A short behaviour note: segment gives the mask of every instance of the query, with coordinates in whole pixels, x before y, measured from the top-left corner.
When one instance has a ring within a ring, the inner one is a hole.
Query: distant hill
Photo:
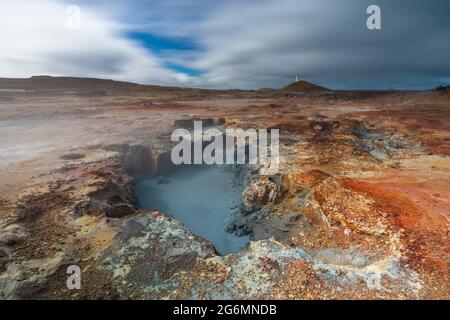
[[[112,94],[172,94],[184,94],[193,95],[206,93],[211,94],[222,93],[226,91],[222,90],[214,90],[206,89],[168,86],[154,85],[145,85],[128,82],[106,79],[71,77],[56,77],[43,75],[45,76],[33,76],[29,78],[0,78],[0,93],[4,94],[9,91],[16,91],[43,94],[73,94],[90,97],[100,96]],[[238,92],[238,90],[228,90],[231,92]]]
[[[198,94],[218,94],[227,93],[246,94],[256,91],[236,90],[220,90],[193,88],[167,86],[153,85],[145,85],[128,82],[106,79],[71,77],[56,77],[43,75],[41,76],[33,76],[29,78],[0,78],[0,93],[4,94],[9,91],[20,91],[43,94],[76,94],[84,96],[101,96],[111,94],[145,94],[152,93],[160,94],[173,93],[177,94],[181,93],[193,95]],[[332,91],[328,89],[306,81],[299,81],[290,84],[280,89],[262,88],[255,92],[262,94],[278,94],[281,92],[315,92]]]
[[[208,89],[170,86],[138,84],[136,83],[107,79],[72,77],[58,77],[42,75],[26,78],[0,78],[0,94],[11,94],[13,91],[43,94],[73,94],[85,96],[101,96],[111,94],[177,94],[193,95],[204,94],[210,94],[210,95],[235,93],[236,94],[249,94],[253,91],[234,89],[223,90],[217,89]]]
[[[300,81],[294,82],[280,89],[281,91],[290,92],[309,92],[326,91],[330,91],[330,89],[311,83],[307,81],[302,80]]]
[[[269,88],[262,88],[255,90],[259,93],[272,93],[277,92],[277,89]]]
[[[149,89],[154,89],[165,90],[176,89],[173,87],[167,87],[152,85],[143,85],[127,82],[118,81],[107,79],[84,78],[74,77],[63,77],[41,76],[33,76],[29,78],[0,78],[0,89],[6,89],[38,91],[44,90],[47,91],[90,91],[94,90],[115,91],[124,91],[128,90],[135,91],[145,91]]]

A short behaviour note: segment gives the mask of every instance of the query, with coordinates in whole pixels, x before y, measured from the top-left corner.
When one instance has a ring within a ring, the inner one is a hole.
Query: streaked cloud
[[[122,24],[105,18],[100,12],[87,8],[82,8],[81,28],[77,30],[66,29],[67,5],[53,1],[2,1],[0,5],[3,15],[0,24],[2,47],[0,51],[0,72],[2,77],[24,77],[43,74],[58,75],[87,76],[152,83],[171,84],[183,83],[187,80],[186,75],[164,67],[163,61],[133,40],[121,35],[127,27]]]
[[[10,31],[2,38],[3,44],[0,53],[0,75],[17,77],[38,74],[92,76],[150,83],[221,88],[237,88],[279,87],[294,80],[296,75],[311,81],[337,88],[387,88],[392,87],[423,88],[449,82],[450,74],[450,26],[447,15],[450,10],[450,3],[445,0],[429,2],[417,0],[342,0],[243,0],[211,1],[207,0],[123,1],[100,1],[93,5],[91,1],[79,1],[83,16],[82,30],[71,31],[64,28],[66,1],[1,1],[2,12],[8,12],[7,19],[0,19],[0,29]],[[382,10],[382,30],[371,31],[366,28],[366,9],[369,4],[378,4]]]

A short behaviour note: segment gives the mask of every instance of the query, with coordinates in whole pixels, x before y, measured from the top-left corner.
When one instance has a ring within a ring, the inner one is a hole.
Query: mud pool
[[[248,236],[237,236],[224,230],[231,213],[235,210],[239,210],[242,192],[244,187],[236,178],[236,173],[230,167],[204,166],[193,166],[188,168],[182,168],[164,176],[154,177],[146,177],[138,180],[134,188],[134,192],[140,206],[147,209],[156,210],[172,215],[180,220],[195,234],[212,242],[219,253],[224,254],[232,253],[242,250],[250,240]]]

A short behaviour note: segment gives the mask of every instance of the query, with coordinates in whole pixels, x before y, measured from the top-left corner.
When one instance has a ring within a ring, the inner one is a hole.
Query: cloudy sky
[[[0,77],[26,77],[37,75],[87,76],[132,81],[141,83],[214,88],[242,88],[279,87],[294,81],[295,76],[337,89],[362,88],[427,88],[442,84],[450,84],[450,1],[446,0],[225,0],[120,0],[116,1],[60,0],[0,0]],[[368,30],[366,9],[371,3],[381,7],[381,30]],[[80,7],[80,20],[74,20],[76,13],[71,5]]]

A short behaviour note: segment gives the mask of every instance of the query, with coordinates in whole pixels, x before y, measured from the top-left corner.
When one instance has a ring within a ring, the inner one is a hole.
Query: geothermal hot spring
[[[250,240],[249,236],[238,236],[224,230],[226,223],[233,211],[239,209],[241,201],[241,194],[244,188],[240,179],[236,179],[236,171],[229,166],[191,166],[180,168],[164,176],[154,177],[146,177],[138,180],[134,188],[136,197],[141,207],[167,213],[179,219],[195,234],[212,242],[219,253],[224,254],[232,253],[242,250]]]

